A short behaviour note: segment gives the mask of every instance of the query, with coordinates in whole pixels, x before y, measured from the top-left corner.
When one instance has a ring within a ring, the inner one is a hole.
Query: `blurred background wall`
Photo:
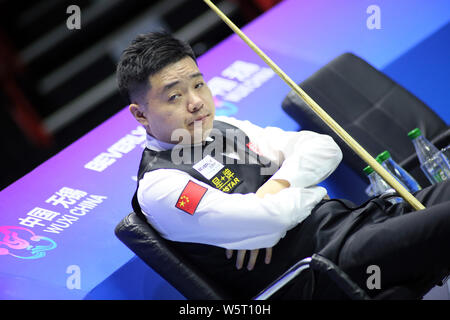
[[[125,102],[120,96],[116,87],[115,74],[116,63],[122,51],[138,33],[164,29],[191,44],[198,57],[231,34],[231,30],[200,0],[44,0],[38,1],[0,0],[0,121],[1,161],[0,190],[6,187],[125,107]],[[281,0],[218,0],[214,3],[240,27],[262,14]],[[79,29],[69,29],[67,21],[73,22],[74,11],[67,8],[75,4],[80,10]]]

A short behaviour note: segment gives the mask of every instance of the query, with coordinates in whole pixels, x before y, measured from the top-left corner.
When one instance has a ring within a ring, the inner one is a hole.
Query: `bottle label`
[[[437,182],[441,182],[447,179],[447,177],[444,171],[442,170],[438,170],[434,176],[435,181]]]

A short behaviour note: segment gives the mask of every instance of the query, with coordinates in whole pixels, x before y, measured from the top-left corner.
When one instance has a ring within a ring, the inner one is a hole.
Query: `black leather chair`
[[[423,187],[430,184],[420,169],[413,145],[407,136],[408,131],[418,127],[426,137],[440,149],[450,144],[450,128],[439,116],[424,103],[400,85],[362,59],[351,53],[345,53],[336,58],[298,85],[348,132],[354,139],[374,157],[385,150],[389,150],[392,156],[400,165],[414,176]],[[347,164],[362,177],[366,179],[362,170],[366,165],[356,153],[325,124],[295,92],[291,91],[282,102],[282,109],[295,120],[304,129],[327,134],[333,137],[340,146],[344,155],[343,161]]]
[[[221,288],[211,279],[204,275],[198,267],[192,264],[179,253],[170,241],[164,239],[148,223],[133,212],[125,217],[116,227],[115,234],[121,241],[150,267],[167,281],[185,297],[192,300],[227,300],[234,299],[232,295]],[[337,266],[327,259],[315,253],[313,256],[303,259],[294,265],[264,290],[252,299],[257,300],[266,300],[299,274],[305,270],[310,269],[327,275],[329,280],[338,291],[340,297],[356,300],[368,300],[369,296],[360,288]]]

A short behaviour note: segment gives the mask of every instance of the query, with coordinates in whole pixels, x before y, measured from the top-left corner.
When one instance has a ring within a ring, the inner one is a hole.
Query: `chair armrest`
[[[329,279],[335,283],[348,297],[354,300],[370,300],[370,298],[363,289],[360,288],[357,284],[352,281],[348,275],[332,262],[324,257],[314,253],[313,256],[303,259],[298,262],[284,273],[259,294],[252,299],[255,300],[266,300],[295,278],[303,271],[309,269],[314,270],[327,275]]]
[[[265,289],[255,297],[254,296],[253,300],[267,300],[271,296],[277,292],[288,283],[303,271],[310,268],[310,263],[313,258],[307,257],[309,258],[302,259],[289,269],[273,282]]]
[[[314,254],[311,263],[311,268],[320,272],[327,275],[332,281],[338,285],[338,287],[352,299],[357,300],[370,300],[370,298],[365,291],[361,289],[358,285],[351,280],[347,274],[331,261],[319,255]]]

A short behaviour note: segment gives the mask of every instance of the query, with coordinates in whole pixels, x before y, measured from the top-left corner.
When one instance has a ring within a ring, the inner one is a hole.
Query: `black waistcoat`
[[[244,132],[236,127],[221,121],[214,121],[214,127],[210,136],[214,140],[201,146],[196,146],[176,147],[172,150],[160,151],[159,152],[146,148],[144,149],[138,172],[138,184],[146,172],[162,169],[176,169],[187,173],[194,178],[222,191],[228,193],[239,193],[244,194],[256,192],[260,186],[266,182],[271,176],[263,173],[270,172],[271,161],[257,154],[249,148],[249,139]],[[221,171],[209,180],[199,172],[193,168],[193,165],[203,158],[208,155],[224,165],[224,167]],[[224,184],[220,178],[225,170],[225,175],[232,176],[234,181],[237,177],[237,182]],[[233,152],[239,156],[239,160],[234,158],[222,155],[222,150],[224,153]],[[140,209],[136,200],[133,200],[133,208],[137,214],[141,215]],[[267,172],[262,171],[265,167]]]
[[[202,146],[180,148],[175,150],[169,150],[157,152],[148,148],[144,149],[138,172],[138,184],[146,172],[161,169],[175,169],[183,171],[195,178],[224,192],[245,194],[254,192],[272,176],[270,175],[262,175],[261,170],[265,168],[270,172],[271,163],[265,158],[257,154],[249,148],[249,139],[239,128],[220,121],[214,121],[214,129],[210,136],[215,140]],[[257,262],[258,266],[252,273],[243,268],[238,271],[235,267],[235,254],[232,259],[226,260],[225,249],[210,245],[169,241],[183,255],[204,272],[234,297],[239,298],[249,298],[255,295],[277,277],[293,263],[282,263],[281,259],[268,265],[264,264],[263,260],[265,252],[259,254]],[[209,180],[192,167],[198,161],[194,158],[200,154],[203,156],[209,155],[226,166],[214,177]],[[228,168],[239,181],[236,185],[228,188],[217,183],[217,176]],[[142,213],[135,192],[132,203],[133,208],[137,215],[146,219]],[[222,155],[220,151],[231,151],[236,151],[241,161]],[[173,163],[174,154],[178,160],[185,159],[180,163]],[[274,253],[274,260],[282,253],[279,251]]]

